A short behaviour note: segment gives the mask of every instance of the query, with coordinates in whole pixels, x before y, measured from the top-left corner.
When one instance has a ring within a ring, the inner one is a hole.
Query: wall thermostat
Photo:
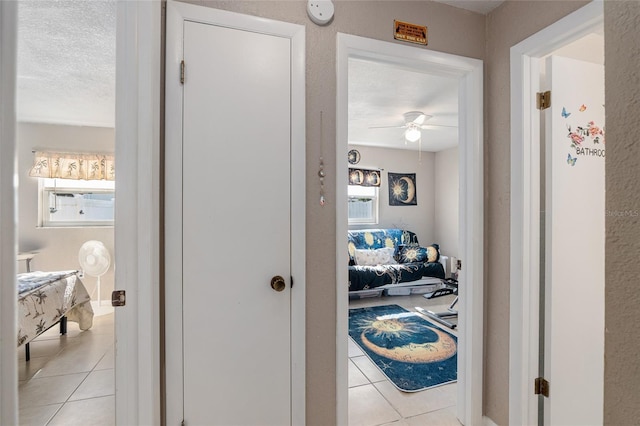
[[[320,25],[327,25],[332,19],[334,15],[334,6],[332,0],[309,0],[307,4],[307,11],[310,18],[315,24]]]

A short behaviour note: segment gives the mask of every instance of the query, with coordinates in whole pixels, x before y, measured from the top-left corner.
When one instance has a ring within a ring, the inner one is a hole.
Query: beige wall
[[[394,18],[428,26],[430,40],[427,48],[485,60],[485,317],[484,414],[500,425],[508,425],[509,297],[510,148],[509,48],[584,5],[586,1],[508,1],[486,17],[432,2],[404,1],[335,1],[336,17],[328,27],[317,27],[306,16],[305,1],[197,1],[193,3],[306,25],[307,31],[307,269],[307,425],[335,425],[335,277],[335,209],[335,150],[332,142],[325,142],[324,152],[328,203],[322,209],[318,203],[317,165],[321,150],[319,136],[319,114],[324,111],[325,135],[335,129],[336,80],[335,75],[336,33],[340,32],[393,42],[391,24]],[[637,285],[640,268],[637,258],[640,230],[637,217],[608,216],[607,220],[605,406],[605,424],[635,424],[640,417],[638,351],[640,339],[634,329],[640,318]],[[638,24],[640,2],[605,1],[607,139],[607,209],[614,211],[639,211],[640,182],[636,177],[640,158],[635,129],[638,118],[640,40]]]
[[[314,25],[306,16],[306,1],[192,1],[197,4],[306,25],[306,57],[307,195],[307,344],[307,425],[335,425],[336,384],[335,379],[336,284],[335,279],[335,231],[336,227],[335,208],[335,151],[334,138],[325,137],[323,150],[325,162],[327,204],[321,208],[318,202],[319,185],[317,177],[318,164],[321,151],[320,142],[319,115],[323,110],[324,135],[332,135],[335,128],[336,100],[336,33],[340,32],[393,42],[392,26],[394,18],[429,26],[429,49],[480,59],[484,57],[485,16],[432,2],[404,1],[335,1],[335,18],[329,26],[321,27]]]
[[[459,173],[458,146],[450,149],[441,151],[435,153],[435,216],[434,241],[439,243],[442,253],[450,257],[459,257]],[[447,271],[451,270],[447,264]]]
[[[114,152],[114,128],[105,128],[27,123],[19,123],[17,127],[17,144],[19,181],[18,196],[18,238],[19,251],[37,251],[38,253],[31,263],[32,269],[47,271],[56,270],[79,269],[78,252],[82,244],[88,240],[95,239],[103,242],[113,257],[114,253],[114,234],[113,227],[59,228],[38,228],[38,179],[27,176],[33,163],[33,149],[62,151]],[[112,265],[106,274],[101,277],[101,292],[103,300],[109,299],[114,284],[114,270]],[[87,276],[82,280],[90,294],[95,290],[96,278]],[[21,263],[19,272],[24,272],[24,262]]]
[[[637,176],[640,169],[640,147],[636,130],[640,121],[640,9],[640,2],[605,1],[605,93],[607,142],[606,175],[606,200],[605,285],[605,356],[604,425],[624,425],[637,424],[640,417],[640,333],[636,330],[640,321],[640,293],[639,289],[640,265],[637,258],[640,251],[640,181]]]
[[[416,233],[418,237],[418,241],[426,245],[435,242],[435,218],[434,214],[435,202],[435,168],[434,164],[435,153],[423,152],[420,161],[417,151],[398,149],[388,149],[365,146],[349,145],[349,149],[356,148],[361,154],[361,161],[355,167],[384,169],[381,174],[382,182],[379,191],[379,225],[351,225],[348,229],[383,228],[395,228],[406,229]],[[388,172],[395,173],[416,173],[416,183],[417,205],[413,206],[390,206],[388,192]]]

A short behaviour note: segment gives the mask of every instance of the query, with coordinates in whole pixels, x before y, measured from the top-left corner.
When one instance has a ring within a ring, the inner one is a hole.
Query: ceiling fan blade
[[[425,114],[421,113],[413,120],[413,122],[419,125],[422,125],[424,122],[427,116]]]
[[[405,124],[413,123],[417,125],[421,125],[422,124],[428,119],[432,118],[432,116],[431,115],[427,115],[420,111],[410,111],[403,114]]]
[[[458,126],[440,125],[431,124],[428,124],[420,126],[422,129],[437,128],[443,127],[444,128],[458,128]]]
[[[371,126],[367,127],[370,129],[374,129],[391,128],[404,128],[407,126],[403,125],[401,126]]]

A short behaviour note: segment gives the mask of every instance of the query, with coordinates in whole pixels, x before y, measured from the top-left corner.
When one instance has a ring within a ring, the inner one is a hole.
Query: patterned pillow
[[[393,264],[397,264],[397,262],[394,258],[394,248],[382,248],[373,250],[365,249],[355,249],[355,259],[356,265],[365,266],[371,266]]]
[[[427,247],[423,247],[413,244],[399,246],[395,257],[399,263],[408,263],[421,262],[434,263],[438,261],[440,256],[438,244],[433,244]]]

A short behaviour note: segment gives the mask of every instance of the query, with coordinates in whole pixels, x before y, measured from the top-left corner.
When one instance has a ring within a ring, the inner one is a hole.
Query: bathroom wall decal
[[[567,163],[571,166],[575,166],[577,156],[605,157],[605,130],[593,120],[584,120],[578,115],[572,116],[573,111],[563,106],[561,116],[566,120],[567,136],[570,142],[570,146],[575,152],[576,157],[572,159],[570,153],[567,159]],[[582,104],[576,109],[580,113],[584,113],[587,109],[587,104]]]

